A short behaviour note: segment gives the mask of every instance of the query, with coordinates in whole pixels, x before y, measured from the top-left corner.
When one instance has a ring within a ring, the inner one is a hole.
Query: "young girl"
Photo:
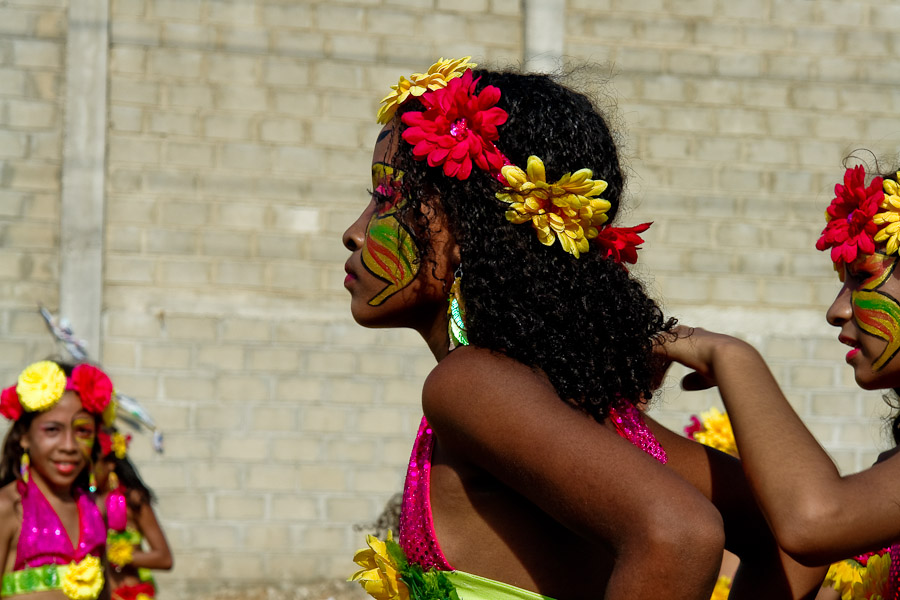
[[[87,490],[96,432],[103,414],[109,419],[112,383],[101,370],[86,363],[72,367],[51,361],[42,361],[29,366],[20,374],[16,385],[3,390],[0,399],[0,414],[13,422],[4,442],[0,476],[0,556],[3,567],[1,597],[27,594],[33,598],[65,598],[85,600],[98,598],[104,586],[102,558],[105,546],[106,530],[102,517]]]
[[[141,479],[136,469],[127,457],[127,446],[131,436],[124,436],[114,428],[101,428],[97,435],[100,448],[100,459],[94,467],[98,492],[97,502],[106,517],[109,529],[107,540],[108,576],[112,600],[145,600],[155,597],[155,586],[150,569],[172,569],[173,559],[164,534],[151,505],[154,495]],[[142,546],[144,539],[150,549],[145,550]]]
[[[733,597],[801,597],[815,590],[823,572],[808,572],[780,554],[750,496],[737,461],[665,430],[641,415],[638,406],[651,397],[652,344],[673,327],[624,266],[635,261],[646,225],[614,227],[624,183],[611,131],[587,98],[543,76],[473,70],[467,59],[442,61],[394,87],[378,115],[384,126],[373,149],[373,199],[342,237],[350,252],[345,280],[355,321],[367,327],[410,327],[420,333],[438,362],[424,384],[422,420],[408,470],[397,544],[371,538],[354,559],[364,568],[353,576],[376,598],[710,598],[725,545],[742,557]]]
[[[681,329],[676,338],[665,343],[662,352],[696,371],[684,380],[685,387],[694,388],[717,384],[731,419],[747,477],[781,546],[804,563],[824,563],[853,556],[871,572],[864,582],[852,585],[846,597],[869,597],[873,592],[888,600],[900,598],[900,546],[893,545],[889,556],[868,555],[900,541],[900,456],[890,451],[869,470],[842,477],[831,460],[791,408],[758,353],[750,345],[730,337],[700,330]],[[896,174],[867,180],[864,167],[848,168],[827,211],[827,223],[816,248],[828,250],[843,286],[825,316],[830,324],[840,329],[839,340],[851,348],[845,359],[854,371],[857,384],[867,390],[900,388],[900,271],[896,271],[900,214],[900,186]],[[900,443],[900,416],[893,425],[894,440]]]

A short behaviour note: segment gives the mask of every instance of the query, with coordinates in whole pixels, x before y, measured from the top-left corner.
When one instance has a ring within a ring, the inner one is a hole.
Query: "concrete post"
[[[66,50],[65,109],[62,176],[60,240],[60,314],[69,319],[76,334],[87,342],[92,358],[100,359],[100,324],[102,297],[105,190],[105,157],[107,122],[107,108],[109,0],[70,0]]]

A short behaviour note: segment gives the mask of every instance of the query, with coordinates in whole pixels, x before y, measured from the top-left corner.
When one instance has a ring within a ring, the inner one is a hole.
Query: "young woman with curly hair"
[[[351,255],[346,266],[353,318],[365,327],[407,327],[419,331],[438,362],[423,386],[423,418],[409,466],[397,542],[374,539],[354,559],[364,568],[354,575],[375,598],[598,598],[710,598],[725,545],[743,558],[732,597],[792,598],[814,592],[822,573],[807,571],[780,554],[749,493],[737,461],[665,430],[640,412],[652,394],[654,343],[674,327],[628,271],[646,226],[616,227],[624,181],[614,138],[602,116],[587,98],[544,76],[476,70],[465,59],[439,62],[426,73],[399,81],[378,116],[385,125],[374,146],[372,200],[342,238]]]

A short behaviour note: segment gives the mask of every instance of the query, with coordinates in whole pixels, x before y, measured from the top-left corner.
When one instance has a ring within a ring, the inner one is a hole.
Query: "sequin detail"
[[[887,585],[887,594],[884,596],[886,600],[900,600],[900,543],[891,546],[889,551],[891,560]]]
[[[60,565],[82,560],[88,554],[102,557],[106,536],[106,527],[100,512],[89,495],[79,489],[75,491],[75,498],[79,516],[79,538],[75,549],[65,528],[55,511],[35,483],[32,476],[27,484],[19,480],[18,489],[21,499],[23,518],[16,550],[15,571],[30,567],[37,567],[50,564]]]
[[[417,434],[410,460],[403,495],[399,525],[399,544],[411,563],[419,565],[424,569],[453,570],[440,548],[435,534],[430,499],[430,483],[431,461],[434,442],[433,432],[423,415]],[[645,423],[639,410],[632,405],[624,403],[610,410],[610,418],[618,434],[662,463],[667,463],[667,454]]]
[[[430,503],[430,483],[431,461],[434,440],[432,431],[423,415],[417,434],[410,459],[404,490],[399,523],[399,544],[404,551],[409,561],[420,566],[425,570],[433,568],[440,570],[453,570],[443,554],[437,542]]]
[[[618,405],[610,408],[609,417],[620,436],[626,439],[639,448],[656,459],[662,464],[666,464],[668,460],[667,454],[645,423],[641,413],[634,405],[621,401]]]

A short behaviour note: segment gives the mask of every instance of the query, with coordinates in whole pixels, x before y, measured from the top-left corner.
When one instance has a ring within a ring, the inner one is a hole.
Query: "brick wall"
[[[347,575],[361,535],[352,525],[372,520],[399,486],[418,418],[421,384],[434,360],[411,332],[363,330],[348,317],[340,234],[364,206],[377,102],[400,75],[425,69],[435,58],[472,54],[477,62],[502,66],[522,63],[523,14],[516,0],[111,0],[102,359],[120,390],[143,400],[166,433],[166,455],[155,457],[142,437],[134,443],[133,458],[159,497],[158,510],[176,554],[176,570],[159,578],[164,598],[190,597],[233,588],[282,587]],[[671,314],[687,322],[740,334],[761,348],[794,405],[846,472],[865,467],[885,445],[876,417],[885,413],[879,394],[858,392],[823,312],[838,288],[827,258],[812,249],[844,155],[860,146],[891,158],[900,138],[899,49],[888,28],[898,9],[882,2],[825,2],[758,0],[568,0],[564,67],[581,66],[579,84],[595,90],[621,124],[633,206],[622,222],[655,221],[637,271]],[[58,305],[57,275],[62,114],[59,100],[66,26],[64,0],[0,0],[0,322],[0,372],[8,381],[26,363],[52,350],[33,304]],[[673,379],[653,413],[675,429],[718,400],[714,393],[680,394]]]

